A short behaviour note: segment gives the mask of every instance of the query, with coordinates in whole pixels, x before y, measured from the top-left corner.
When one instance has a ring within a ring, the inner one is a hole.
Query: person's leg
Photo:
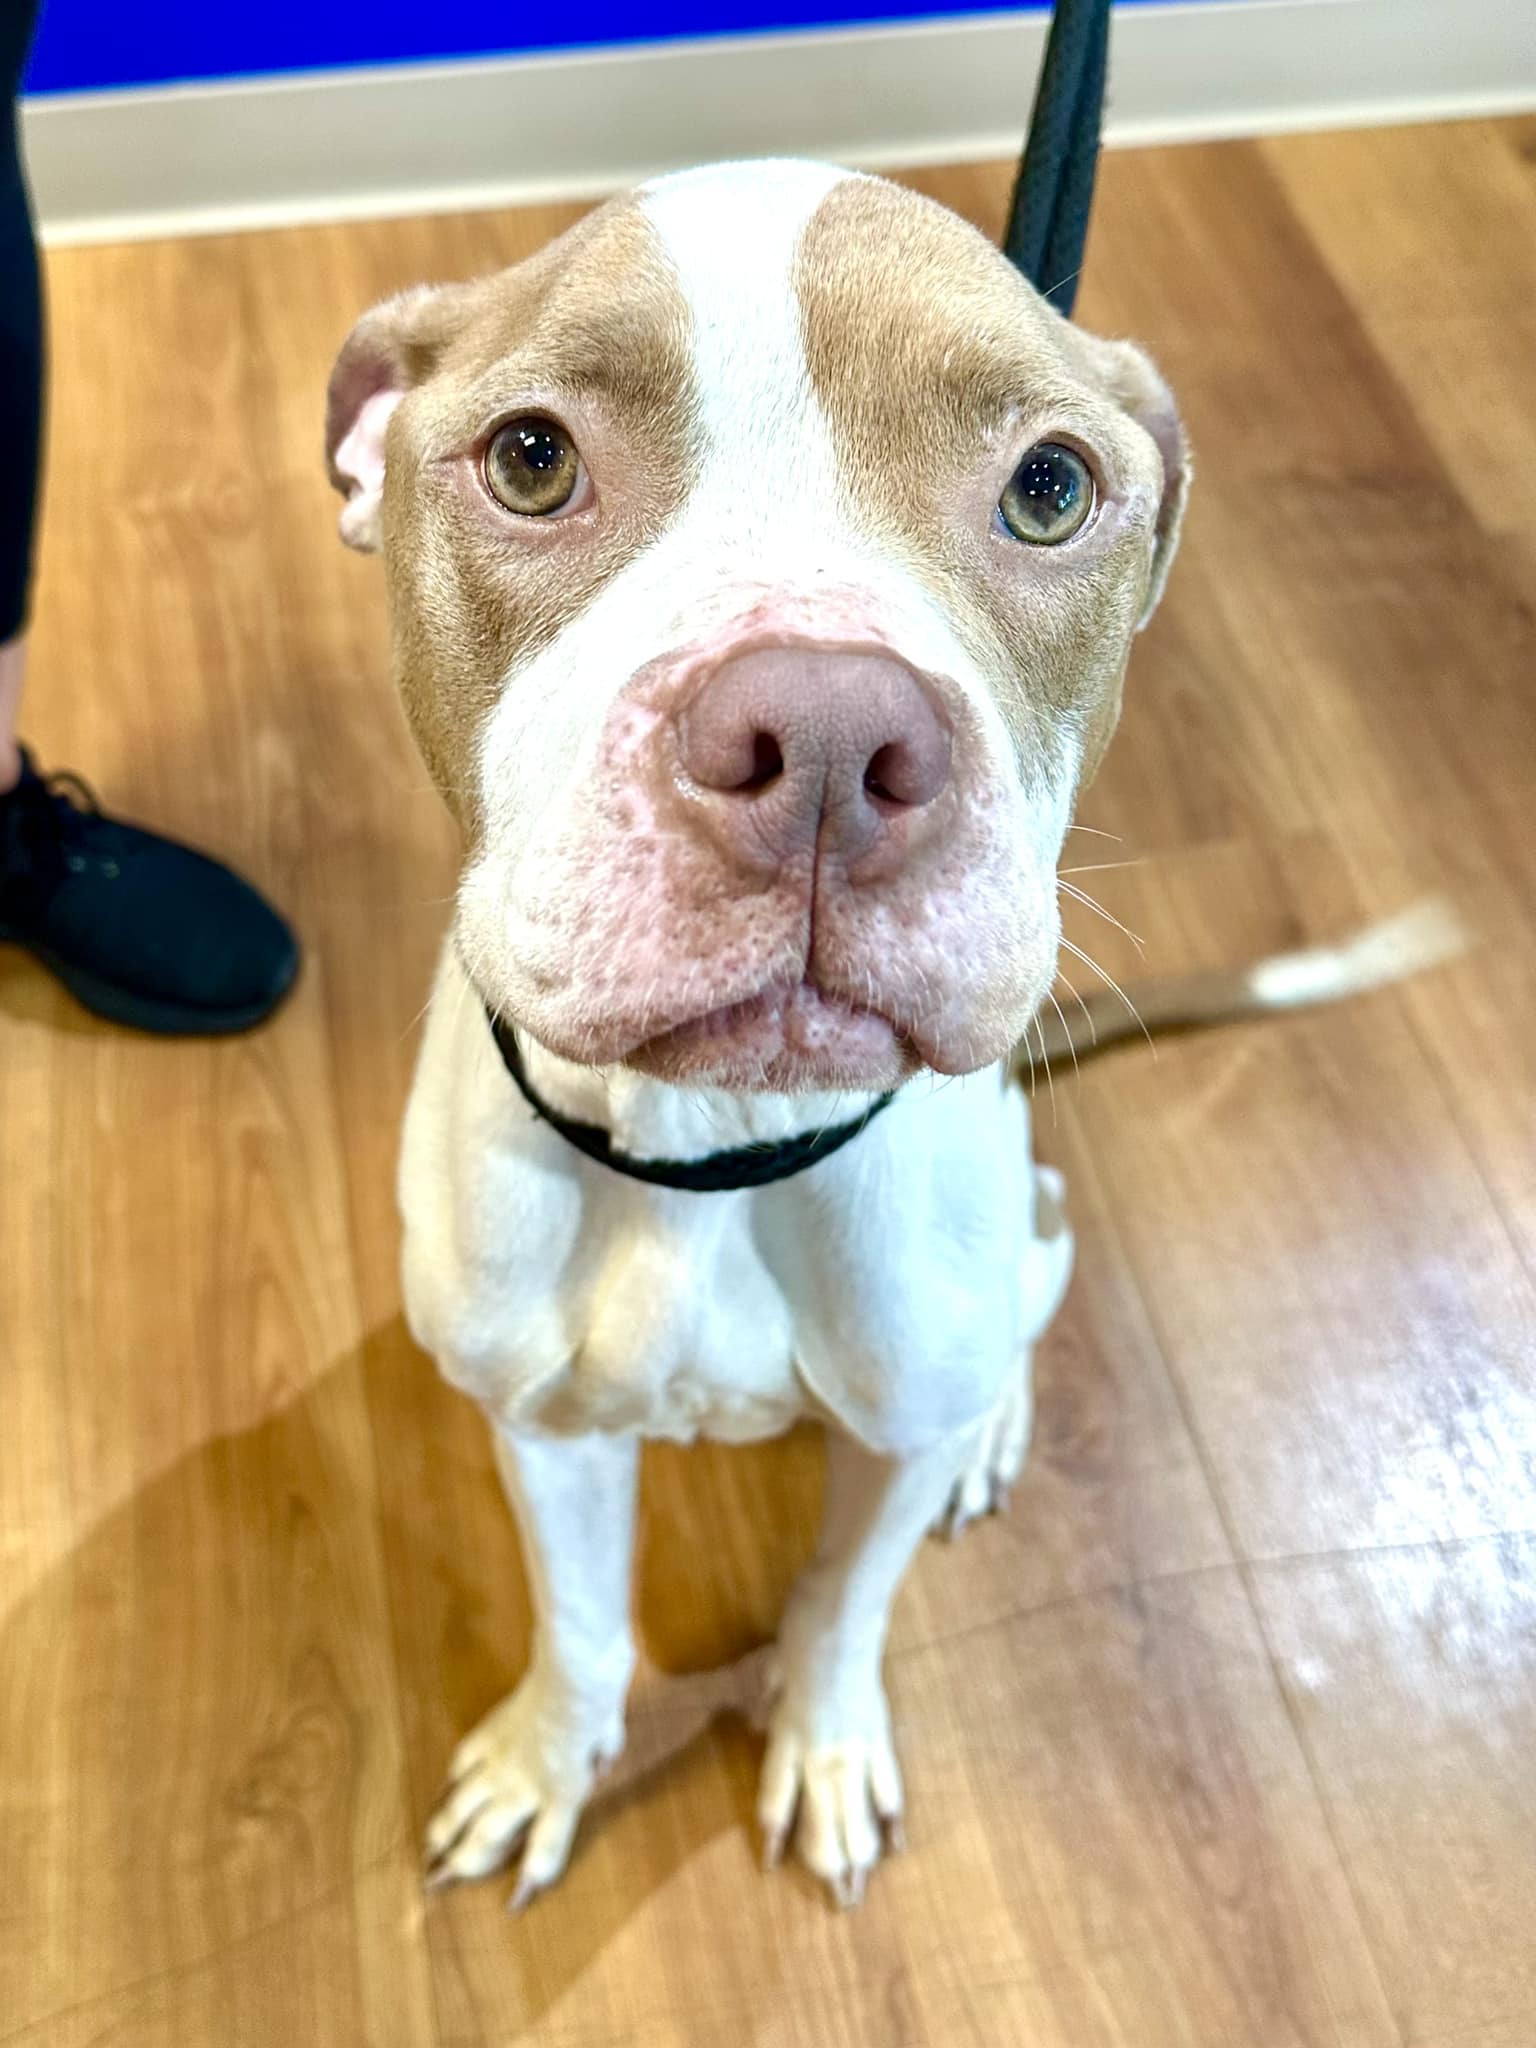
[[[41,300],[37,256],[17,131],[20,81],[35,12],[27,0],[0,5],[0,792],[15,785],[22,767],[15,733],[25,656],[25,631],[40,457],[43,365]]]
[[[223,865],[161,835],[104,815],[75,776],[42,776],[17,740],[41,454],[44,337],[39,265],[19,142],[19,90],[35,13],[32,0],[0,0],[0,940],[22,946],[97,1015],[157,1033],[217,1034],[248,1028],[269,1016],[295,980],[299,950],[285,923],[252,887]]]

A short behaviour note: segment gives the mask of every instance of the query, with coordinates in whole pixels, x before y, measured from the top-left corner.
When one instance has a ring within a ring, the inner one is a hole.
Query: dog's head
[[[1007,1055],[1051,984],[1058,938],[1055,866],[1075,796],[1113,731],[1130,639],[1157,599],[1174,548],[1187,481],[1186,450],[1169,394],[1147,359],[1129,344],[1096,340],[1061,320],[978,233],[942,208],[886,182],[801,163],[750,163],[669,177],[603,208],[525,264],[480,282],[409,292],[367,313],[343,348],[328,393],[328,447],[347,541],[385,554],[401,692],[421,751],[468,838],[457,912],[459,949],[486,998],[553,1051],[585,1063],[622,1062],[664,1078],[742,1088],[887,1087],[920,1068],[964,1073]]]

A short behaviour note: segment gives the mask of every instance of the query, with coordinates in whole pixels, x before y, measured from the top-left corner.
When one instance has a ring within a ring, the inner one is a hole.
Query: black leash
[[[1003,252],[1062,314],[1071,315],[1083,261],[1098,158],[1106,77],[1111,0],[1056,0],[1025,146],[1003,243]]]
[[[786,1179],[831,1156],[860,1134],[894,1099],[893,1093],[885,1093],[857,1117],[836,1126],[772,1143],[754,1144],[718,1151],[696,1161],[641,1160],[614,1147],[608,1130],[566,1116],[542,1099],[530,1083],[513,1027],[487,1010],[487,1017],[506,1070],[536,1115],[588,1158],[623,1175],[648,1184],[701,1193],[753,1189]]]

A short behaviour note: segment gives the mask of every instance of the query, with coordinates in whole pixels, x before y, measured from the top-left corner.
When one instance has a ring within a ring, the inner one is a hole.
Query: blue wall
[[[505,0],[232,0],[43,0],[43,16],[26,82],[33,92],[61,92],[318,68],[343,68],[583,46],[1042,7],[1048,0],[593,0],[573,13],[509,6]],[[518,109],[511,103],[506,118],[515,124]]]

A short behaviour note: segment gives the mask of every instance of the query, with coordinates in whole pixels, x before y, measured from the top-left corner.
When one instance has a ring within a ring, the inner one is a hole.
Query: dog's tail
[[[1470,936],[1456,909],[1443,898],[1431,898],[1365,928],[1340,943],[1269,956],[1245,967],[1198,972],[1130,986],[1123,994],[1111,988],[1096,989],[1060,1015],[1041,1013],[1015,1055],[1014,1073],[1024,1079],[1048,1062],[1082,1061],[1135,1037],[1155,1038],[1330,1003],[1402,980],[1464,952]]]

